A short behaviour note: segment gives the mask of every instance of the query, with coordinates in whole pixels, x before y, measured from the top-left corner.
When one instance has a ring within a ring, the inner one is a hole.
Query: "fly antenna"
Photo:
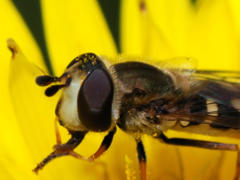
[[[49,87],[45,90],[45,95],[49,97],[50,97],[57,93],[60,89],[70,85],[72,79],[73,78],[69,77],[64,84],[61,84],[53,85]],[[56,82],[61,80],[61,78],[49,76],[39,76],[36,80],[38,84],[41,84],[43,86],[47,86],[49,84],[53,82]]]
[[[49,97],[50,97],[57,93],[57,91],[66,86],[65,84],[61,85],[55,85],[48,87],[45,91],[45,95]]]
[[[57,77],[46,75],[41,75],[43,76],[38,76],[36,79],[36,83],[40,86],[46,86],[54,82],[60,81],[59,80],[59,78]]]

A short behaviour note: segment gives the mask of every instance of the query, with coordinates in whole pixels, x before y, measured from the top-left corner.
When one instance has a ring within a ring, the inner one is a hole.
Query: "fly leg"
[[[116,127],[113,128],[104,138],[99,148],[94,154],[87,158],[88,157],[83,157],[83,156],[73,151],[69,147],[67,148],[67,145],[65,144],[61,144],[61,139],[60,134],[57,123],[58,122],[58,118],[56,118],[55,124],[56,140],[57,144],[53,147],[56,149],[61,149],[66,148],[71,150],[72,151],[69,151],[69,155],[71,155],[76,158],[84,160],[93,161],[99,157],[106,151],[107,151],[110,146],[112,142],[113,136],[114,136],[116,131]]]
[[[88,159],[92,161],[99,157],[100,156],[106,151],[107,151],[111,144],[113,139],[113,137],[116,131],[116,127],[114,127],[104,138],[98,150],[92,155],[88,158]]]
[[[70,132],[72,136],[65,144],[61,144],[61,139],[57,123],[55,123],[55,125],[56,139],[57,143],[54,147],[54,151],[51,153],[32,170],[36,173],[41,169],[49,162],[54,159],[63,156],[70,155],[76,158],[89,161],[93,161],[94,160],[104,153],[110,146],[114,135],[116,131],[116,128],[115,128],[108,133],[104,138],[101,145],[97,151],[94,154],[87,158],[82,156],[79,154],[73,151],[81,142],[83,139],[86,133],[87,132]]]
[[[106,150],[107,151],[110,146],[112,142],[113,137],[116,131],[116,127],[114,127],[104,138],[99,148],[94,154],[87,158],[82,156],[79,154],[73,151],[72,151],[68,153],[76,158],[91,161],[93,161],[103,154]],[[61,148],[62,144],[61,143],[61,138],[60,133],[58,127],[58,117],[56,117],[55,122],[55,126],[56,140],[57,144],[53,147],[56,149]],[[66,146],[65,144],[64,146]]]
[[[64,144],[58,144],[54,147],[54,151],[51,153],[36,166],[33,170],[36,174],[41,169],[48,163],[54,159],[62,156],[71,155],[75,156],[75,152],[73,152],[73,148],[74,149],[80,144],[84,137],[86,133],[87,132],[70,132],[72,137]],[[81,156],[79,155],[78,155],[79,157]],[[59,141],[58,137],[57,138]]]
[[[74,156],[76,158],[85,160],[93,162],[91,161],[93,161],[99,157],[106,151],[107,151],[111,144],[115,133],[116,131],[116,127],[108,133],[104,138],[100,146],[96,152],[92,155],[87,158],[88,157],[84,157],[73,151],[70,152],[70,155]]]
[[[240,171],[240,155],[239,148],[237,144],[229,144],[214,142],[205,141],[189,139],[179,138],[169,138],[162,133],[158,136],[156,138],[160,139],[164,142],[168,144],[178,145],[194,147],[209,149],[222,150],[236,151],[238,152],[238,156],[236,166],[236,171],[235,175],[234,180],[238,180],[239,179]]]
[[[138,158],[140,169],[141,180],[145,180],[147,179],[146,176],[146,156],[144,148],[142,141],[137,139],[136,142],[137,142],[137,146]]]
[[[75,158],[87,160],[91,162],[92,162],[99,157],[105,152],[107,151],[111,144],[115,133],[116,131],[116,127],[114,127],[104,138],[100,146],[96,152],[94,154],[87,158],[83,157],[82,156],[78,154],[73,151],[72,150],[71,155],[75,157]],[[105,163],[101,162],[94,162],[100,165],[106,170],[106,168],[107,168]],[[107,175],[107,172],[106,174],[106,178],[104,179],[109,179]]]
[[[55,127],[56,141],[56,145],[60,145],[61,143],[61,137],[60,132],[58,126],[58,120],[59,120],[57,116],[56,115],[55,122]]]
[[[85,157],[84,157],[81,155],[73,151],[72,147],[68,147],[68,148],[66,147],[70,145],[62,144],[61,139],[60,130],[59,132],[58,124],[59,120],[57,116],[56,115],[55,122],[55,128],[56,140],[56,144],[53,148],[56,150],[60,150],[61,148],[61,150],[66,149],[64,150],[68,149],[68,155],[71,155],[76,158],[84,160],[89,160]]]

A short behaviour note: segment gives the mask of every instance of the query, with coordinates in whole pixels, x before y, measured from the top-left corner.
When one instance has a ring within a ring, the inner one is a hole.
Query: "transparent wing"
[[[240,72],[232,71],[219,71],[201,70],[197,70],[191,74],[194,80],[192,80],[191,84],[191,88],[183,94],[177,95],[179,96],[175,102],[175,109],[178,109],[169,114],[169,116],[176,117],[185,121],[189,121],[193,124],[205,123],[210,124],[214,127],[231,128],[240,128]],[[185,69],[184,72],[192,72],[192,70]],[[176,108],[180,106],[181,108]]]
[[[195,76],[199,78],[206,79],[214,81],[221,81],[222,83],[225,82],[227,83],[239,85],[240,83],[240,71],[231,71],[217,70],[219,71],[211,70],[196,70],[195,72]],[[188,71],[190,70],[185,70]]]

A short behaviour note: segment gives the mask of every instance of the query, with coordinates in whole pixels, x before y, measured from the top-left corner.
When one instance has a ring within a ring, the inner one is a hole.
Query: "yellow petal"
[[[164,0],[156,1],[152,0],[148,0],[146,5],[150,17],[149,20],[150,21],[160,30],[163,35],[164,39],[168,44],[172,51],[171,52],[171,56],[181,56],[185,55],[186,57],[186,54],[182,54],[184,51],[186,47],[186,43],[187,43],[185,40],[189,33],[189,27],[191,26],[193,19],[193,6],[191,5],[191,1],[187,0],[177,0],[179,1],[171,0],[167,0],[169,1]],[[154,46],[158,46],[158,44],[152,44],[151,47]],[[159,56],[161,52],[158,52]],[[157,54],[158,53],[156,51],[155,54]]]
[[[35,42],[25,24],[20,16],[14,7],[11,1],[0,1],[0,20],[1,24],[0,41],[0,50],[1,68],[0,75],[1,87],[0,91],[1,95],[0,111],[1,127],[0,133],[1,139],[0,144],[1,148],[0,152],[1,156],[0,164],[1,168],[0,169],[1,179],[15,179],[28,178],[30,173],[30,166],[26,165],[26,169],[29,168],[29,169],[25,171],[22,169],[22,165],[30,159],[28,155],[28,151],[25,145],[26,145],[21,135],[21,131],[17,125],[16,120],[12,106],[11,107],[10,96],[8,86],[8,79],[10,58],[11,54],[7,47],[6,41],[9,37],[13,37],[17,39],[23,47],[24,51],[29,52],[28,57],[33,61],[31,62],[37,63],[44,69],[42,57],[38,48]]]
[[[0,72],[1,80],[1,89],[0,91],[2,95],[1,98],[0,111],[1,127],[0,134],[1,138],[0,145],[1,147],[0,152],[1,156],[0,161],[0,167],[1,165],[0,171],[1,177],[8,177],[4,179],[18,179],[31,177],[32,173],[29,170],[31,169],[29,163],[31,158],[29,156],[29,152],[26,146],[24,139],[23,139],[21,130],[18,125],[12,106],[8,86],[8,77],[9,63],[10,57],[8,58],[2,59],[2,68]],[[24,163],[26,169],[21,168]],[[5,47],[7,50],[6,42]]]
[[[235,30],[237,31],[238,39],[240,39],[240,12],[239,14],[240,10],[240,1],[236,0],[228,0],[230,11],[231,9],[232,16],[232,20],[234,24],[236,29]]]
[[[26,26],[23,20],[15,8],[11,1],[5,0],[0,2],[0,20],[1,24],[0,41],[0,57],[3,62],[0,63],[4,63],[8,64],[10,62],[6,59],[10,57],[10,53],[6,47],[6,43],[7,39],[12,38],[16,40],[22,48],[23,52],[27,54],[27,58],[32,62],[33,62],[43,69],[45,69],[44,64],[41,53],[36,43],[29,30]],[[7,70],[9,68],[2,68]]]
[[[141,25],[141,21],[138,1],[134,1],[122,0],[121,3],[120,20],[121,24],[120,28],[121,28],[120,34],[121,32],[121,37],[120,41],[121,45],[121,49],[123,53],[124,54],[137,55],[141,55],[142,53],[142,42]]]
[[[128,54],[139,55],[143,56],[154,57],[158,59],[166,58],[170,58],[177,55],[177,47],[183,47],[182,41],[187,33],[187,25],[191,23],[191,16],[192,10],[189,1],[184,0],[178,1],[154,1],[148,0],[150,1],[139,0],[129,1],[125,0],[127,1],[122,1],[121,16],[121,46],[124,54]]]
[[[46,37],[51,59],[53,63],[53,66],[56,70],[57,74],[62,73],[67,64],[75,57],[82,53],[87,52],[93,52],[97,54],[108,55],[112,56],[116,54],[116,48],[112,37],[99,7],[97,1],[93,0],[86,1],[82,0],[78,1],[73,0],[67,1],[59,1],[55,0],[53,1],[43,0],[42,3],[44,25],[46,33]]]
[[[230,8],[229,2],[224,0],[212,1],[206,1],[201,2],[196,13],[195,21],[193,26],[188,40],[186,40],[188,43],[185,53],[195,57],[199,60],[199,68],[210,69],[217,69],[240,70],[240,64],[239,57],[240,59],[239,46],[239,40],[236,32],[234,18],[233,20]]]
[[[159,58],[167,58],[177,56],[182,56],[193,57],[197,59],[199,63],[198,68],[211,69],[220,69],[239,70],[240,66],[239,56],[239,34],[237,30],[239,26],[239,19],[237,15],[237,7],[232,5],[238,5],[236,1],[230,1],[232,2],[222,0],[216,1],[211,1],[203,0],[196,4],[195,8],[189,0],[173,1],[174,0],[167,1],[161,0],[156,2],[151,0],[145,1],[136,0],[134,1],[123,1],[122,6],[121,26],[122,46],[123,51],[125,54],[129,54],[133,53],[139,55]],[[141,10],[140,3],[145,4],[145,11]]]
[[[9,45],[14,53],[11,62],[10,71],[10,90],[13,104],[17,119],[17,124],[21,130],[21,134],[25,142],[28,152],[28,156],[23,156],[26,160],[19,168],[28,173],[31,178],[30,179],[36,178],[47,179],[79,179],[79,174],[86,179],[93,179],[99,176],[99,179],[103,179],[105,170],[103,167],[77,160],[70,157],[61,158],[48,164],[43,171],[42,170],[37,177],[31,170],[52,151],[52,147],[55,143],[54,120],[55,113],[54,112],[58,96],[50,98],[44,96],[44,88],[37,86],[35,82],[36,76],[43,73],[35,66],[28,62],[26,58],[13,40],[9,40]],[[93,172],[89,176],[89,169]],[[67,135],[65,130],[65,140]],[[5,124],[8,124],[7,120]],[[16,159],[14,155],[13,159]]]

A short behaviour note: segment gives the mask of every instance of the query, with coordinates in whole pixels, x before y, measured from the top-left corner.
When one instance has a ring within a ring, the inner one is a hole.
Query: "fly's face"
[[[38,84],[43,85],[47,85],[52,82],[57,82],[62,84],[49,86],[45,92],[47,96],[51,96],[55,94],[62,87],[62,94],[56,109],[56,113],[59,118],[60,123],[70,131],[105,131],[111,128],[113,124],[112,121],[112,106],[114,90],[113,81],[107,69],[99,57],[92,53],[88,53],[77,57],[68,65],[65,71],[62,76],[58,78],[54,77],[40,76],[37,80]]]

